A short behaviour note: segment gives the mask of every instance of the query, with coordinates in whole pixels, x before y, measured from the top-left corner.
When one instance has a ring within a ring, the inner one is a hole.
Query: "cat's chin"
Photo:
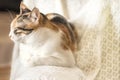
[[[24,42],[23,38],[22,38],[15,36],[11,36],[10,39],[14,42],[24,43]]]

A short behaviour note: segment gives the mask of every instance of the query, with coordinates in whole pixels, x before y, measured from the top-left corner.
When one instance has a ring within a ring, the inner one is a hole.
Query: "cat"
[[[15,17],[11,23],[10,32],[9,36],[14,42],[18,42],[20,44],[19,49],[19,55],[20,61],[24,67],[30,67],[42,65],[56,66],[71,67],[75,66],[76,62],[75,61],[75,51],[76,51],[78,46],[76,45],[78,44],[77,33],[76,28],[71,24],[62,16],[56,13],[50,13],[46,14],[46,15],[40,12],[38,8],[33,8],[32,10],[28,9],[21,1],[20,8],[20,14]]]

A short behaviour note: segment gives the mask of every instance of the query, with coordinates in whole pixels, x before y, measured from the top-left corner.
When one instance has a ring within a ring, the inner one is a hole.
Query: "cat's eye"
[[[14,32],[14,34],[20,34],[21,32],[21,30],[15,29]]]
[[[18,27],[14,30],[14,34],[28,34],[32,32],[34,30],[32,29],[27,29],[19,27]]]

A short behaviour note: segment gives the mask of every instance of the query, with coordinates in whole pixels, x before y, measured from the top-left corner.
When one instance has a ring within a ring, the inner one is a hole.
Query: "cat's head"
[[[36,8],[35,7],[32,11],[27,8],[22,2],[20,5],[20,11],[19,15],[16,16],[12,22],[10,28],[11,29],[9,35],[13,41],[23,41],[20,39],[24,39],[24,37],[28,36],[30,34],[37,28],[40,23],[40,20],[43,20],[41,15],[38,9]]]
[[[45,15],[39,12],[39,9],[35,8],[33,10],[29,10],[23,3],[21,3],[20,8],[20,14],[15,17],[11,24],[10,29],[11,27],[10,33],[11,34],[9,34],[11,38],[14,42],[27,43],[33,43],[38,42],[39,44],[40,40],[43,41],[44,41],[49,38],[53,38],[54,40],[59,39],[58,42],[60,39],[60,44],[64,47],[62,48],[69,49],[69,47],[72,49],[76,48],[74,46],[76,38],[75,31],[75,29],[70,25],[69,24],[66,19],[62,16],[58,14],[52,13]]]

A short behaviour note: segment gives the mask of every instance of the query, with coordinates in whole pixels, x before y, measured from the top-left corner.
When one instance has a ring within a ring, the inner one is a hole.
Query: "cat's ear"
[[[21,1],[20,8],[20,14],[24,14],[25,13],[30,12],[32,11],[28,9],[26,5],[22,2]]]
[[[34,7],[30,15],[32,19],[33,17],[34,21],[37,20],[39,20],[40,16],[40,14],[39,9],[35,7],[35,9]]]

